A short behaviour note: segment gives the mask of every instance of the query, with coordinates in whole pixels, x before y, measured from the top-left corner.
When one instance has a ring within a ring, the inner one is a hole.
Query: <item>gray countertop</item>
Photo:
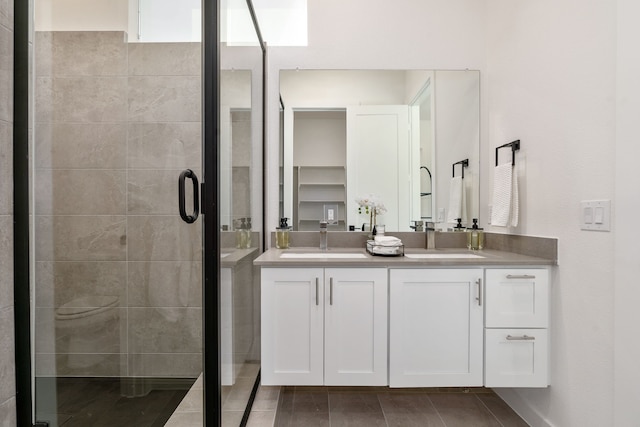
[[[238,249],[234,248],[221,248],[221,255],[220,266],[223,268],[232,268],[241,261],[245,260],[249,256],[255,253],[259,248]]]
[[[325,253],[357,253],[364,254],[366,258],[332,258],[326,257],[309,259],[305,258],[280,258],[282,253],[323,253],[319,249],[306,247],[295,247],[286,250],[270,249],[254,260],[254,264],[263,267],[322,267],[326,266],[339,267],[361,267],[365,266],[382,267],[406,267],[410,268],[423,267],[469,267],[492,266],[544,266],[557,265],[555,260],[495,250],[486,250],[472,251],[465,249],[423,249],[411,248],[405,249],[405,254],[433,254],[439,258],[411,258],[407,256],[372,256],[363,248],[336,248],[330,249]],[[481,258],[456,258],[455,254],[472,254],[481,256]]]

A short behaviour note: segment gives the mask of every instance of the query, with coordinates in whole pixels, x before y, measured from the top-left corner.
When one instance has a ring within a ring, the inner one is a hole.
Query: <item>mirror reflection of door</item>
[[[412,172],[419,168],[412,162],[418,162],[417,156],[412,153],[412,147],[409,135],[409,110],[407,105],[380,105],[376,106],[348,107],[347,126],[348,143],[347,154],[347,179],[349,191],[347,206],[347,217],[349,224],[368,223],[370,219],[366,213],[359,213],[356,199],[371,195],[385,206],[386,211],[377,217],[376,224],[382,224],[394,231],[410,231],[411,220],[419,216],[419,199],[417,191],[413,191]]]

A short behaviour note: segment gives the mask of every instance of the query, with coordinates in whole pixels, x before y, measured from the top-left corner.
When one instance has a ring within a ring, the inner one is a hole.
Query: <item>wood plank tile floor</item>
[[[434,388],[412,389],[392,389],[385,387],[281,387],[274,427],[415,427],[524,427],[528,425],[503,401],[492,390],[484,388]]]

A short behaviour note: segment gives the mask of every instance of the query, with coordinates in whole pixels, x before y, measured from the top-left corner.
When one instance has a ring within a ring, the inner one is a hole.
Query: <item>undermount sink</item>
[[[484,256],[468,253],[421,253],[419,254],[405,254],[405,257],[409,258],[422,259],[471,259],[484,258]]]
[[[311,252],[309,253],[284,253],[280,255],[280,258],[301,259],[363,259],[368,257],[365,254],[359,253],[336,253],[326,252],[322,253],[316,252]]]

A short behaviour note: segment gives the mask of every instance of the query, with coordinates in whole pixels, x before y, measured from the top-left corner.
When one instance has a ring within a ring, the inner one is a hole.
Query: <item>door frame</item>
[[[13,170],[14,228],[13,232],[14,292],[15,368],[16,415],[17,425],[24,426],[33,425],[33,401],[31,339],[32,334],[31,317],[30,281],[29,184],[29,71],[29,40],[30,32],[29,1],[14,0],[14,32],[13,101],[14,105],[13,130]]]
[[[203,230],[203,348],[203,422],[207,425],[221,426],[222,416],[221,395],[220,302],[220,216],[219,205],[220,173],[219,169],[220,153],[220,137],[218,133],[220,126],[220,82],[219,77],[220,61],[219,46],[220,2],[216,0],[202,0],[202,83],[203,109],[202,118],[203,180],[201,192],[202,196]],[[215,331],[213,335],[209,331]]]

